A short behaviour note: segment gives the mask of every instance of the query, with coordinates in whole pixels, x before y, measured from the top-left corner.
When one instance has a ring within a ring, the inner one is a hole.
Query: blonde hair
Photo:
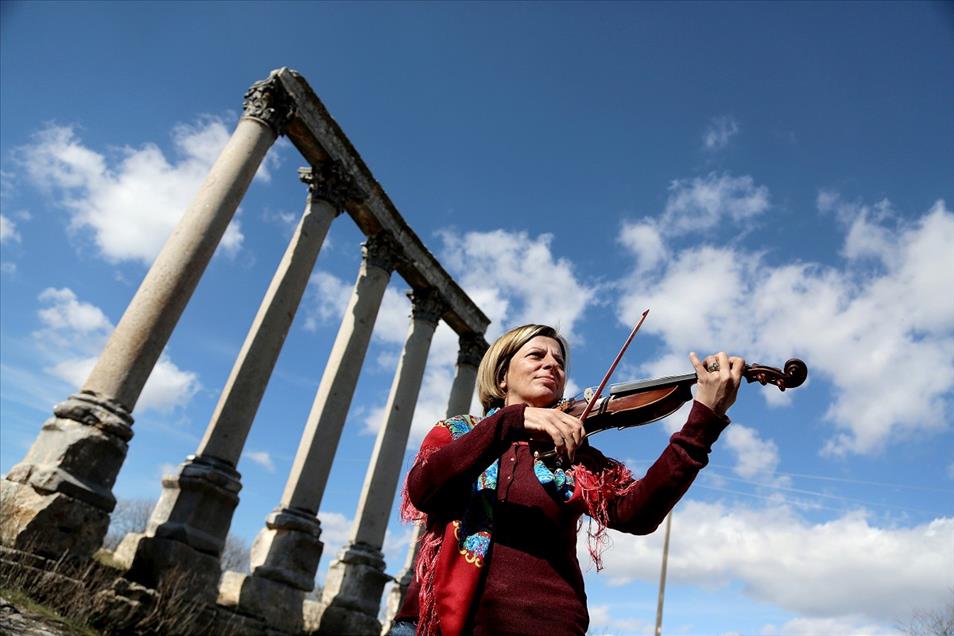
[[[492,408],[503,406],[507,393],[499,386],[505,377],[511,359],[518,350],[535,337],[542,336],[552,338],[560,344],[564,360],[564,366],[568,365],[569,347],[564,337],[555,329],[547,325],[529,324],[514,328],[499,337],[489,348],[480,362],[477,373],[477,381],[478,397],[485,414]]]

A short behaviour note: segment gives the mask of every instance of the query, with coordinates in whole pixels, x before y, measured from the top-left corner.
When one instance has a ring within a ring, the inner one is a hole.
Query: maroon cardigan
[[[583,578],[576,554],[577,523],[582,513],[589,512],[579,496],[562,503],[544,489],[533,472],[533,457],[528,448],[523,423],[524,404],[501,409],[484,419],[470,432],[433,453],[424,463],[415,463],[407,477],[407,492],[412,505],[429,516],[448,520],[460,518],[477,478],[495,459],[500,459],[493,539],[479,600],[469,624],[473,635],[522,635],[568,636],[585,634],[589,622]],[[634,534],[648,534],[654,531],[691,484],[699,470],[707,464],[711,446],[730,421],[695,401],[685,426],[674,435],[658,460],[628,493],[609,502],[607,527]],[[395,620],[416,620],[418,611],[418,583],[415,579]],[[598,462],[602,455],[590,447]]]

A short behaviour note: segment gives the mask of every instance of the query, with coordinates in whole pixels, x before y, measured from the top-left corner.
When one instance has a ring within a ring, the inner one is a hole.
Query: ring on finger
[[[710,372],[715,372],[719,371],[720,367],[718,360],[717,360],[710,362],[706,367],[706,369]]]

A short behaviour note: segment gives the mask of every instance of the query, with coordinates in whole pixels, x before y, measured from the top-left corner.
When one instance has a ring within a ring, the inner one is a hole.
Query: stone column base
[[[228,571],[223,574],[219,588],[218,605],[234,608],[241,612],[263,619],[271,626],[292,633],[300,633],[303,628],[303,607],[305,591],[288,585],[257,576]]]
[[[329,568],[322,601],[326,606],[320,620],[319,634],[330,636],[342,634],[379,635],[382,627],[378,617],[382,593],[386,583],[392,579],[385,572],[385,562],[381,551],[366,544],[356,543],[345,547]]]
[[[2,479],[0,483],[0,545],[56,559],[66,554],[78,558],[87,558],[98,550],[107,531],[110,520],[109,513],[99,508],[59,492],[44,493],[29,485]]]
[[[216,601],[221,570],[218,557],[200,552],[181,542],[137,533],[128,533],[113,554],[114,559],[126,572],[126,578],[151,588],[158,589],[163,586],[173,585],[177,589],[184,589],[197,600],[212,604]]]
[[[164,476],[162,480],[163,490],[147,525],[146,533],[186,544],[199,551],[209,554],[222,554],[241,486],[239,473],[229,464],[212,457],[190,456],[180,465],[178,474]]]
[[[116,505],[111,489],[125,457],[129,440],[132,436],[132,417],[121,404],[91,392],[85,391],[74,395],[56,406],[23,460],[11,468],[5,477],[0,495],[0,540],[4,545],[57,559],[65,554],[82,559],[89,558],[101,545],[109,524],[109,513]]]
[[[324,545],[319,539],[321,531],[319,522],[315,515],[295,509],[285,508],[272,512],[266,521],[266,526],[256,537],[251,548],[250,563],[252,573],[257,577],[262,577],[291,586],[306,592],[314,589],[314,580]]]

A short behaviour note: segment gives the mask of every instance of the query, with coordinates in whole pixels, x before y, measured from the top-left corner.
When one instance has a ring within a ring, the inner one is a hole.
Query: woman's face
[[[501,387],[506,392],[505,405],[524,403],[536,407],[550,407],[562,397],[565,385],[565,363],[560,343],[555,339],[544,336],[538,336],[531,339],[518,350],[511,359]]]

